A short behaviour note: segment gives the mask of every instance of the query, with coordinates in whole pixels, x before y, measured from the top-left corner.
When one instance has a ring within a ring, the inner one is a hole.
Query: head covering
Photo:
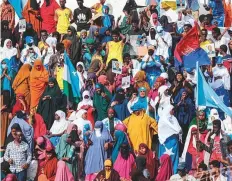
[[[115,126],[115,130],[119,130],[125,132],[127,131],[127,127],[123,124],[118,124]]]
[[[93,25],[91,26],[90,26],[88,38],[86,41],[90,38],[94,40],[95,42],[95,31],[99,29],[97,26]],[[88,44],[90,43],[85,42]],[[92,41],[91,43],[93,44]]]
[[[76,114],[76,119],[82,118],[82,115],[85,113],[87,113],[87,111],[83,109],[80,109]]]
[[[100,75],[98,78],[98,83],[103,84],[101,85],[105,85],[107,81],[107,76],[105,75]]]
[[[67,129],[69,123],[66,119],[65,117],[65,113],[63,111],[59,110],[54,113],[60,117],[60,119],[59,120],[55,120],[50,130],[51,133],[54,134],[59,134],[63,132]]]
[[[182,170],[186,169],[186,163],[184,162],[179,162],[177,170],[178,168],[178,170]]]
[[[40,136],[42,137],[38,137],[36,140],[36,142],[38,145],[42,145],[45,141],[44,137]]]
[[[146,79],[146,73],[144,71],[141,71],[137,72],[134,78],[136,81],[140,82],[141,81],[145,81]]]
[[[109,13],[108,15],[109,11],[109,7],[105,5],[102,7],[103,19],[103,26],[109,28],[112,26],[111,21]],[[106,14],[105,12],[107,8],[108,9],[108,13]]]
[[[9,48],[7,47],[7,43],[9,42],[13,43],[12,42],[10,39],[6,39],[4,42],[4,46],[3,47],[1,56],[1,60],[5,59],[9,59],[10,61],[11,57],[12,57],[16,55],[17,55],[17,49],[13,47],[13,45]]]
[[[155,13],[153,13],[150,18],[150,24],[154,27],[158,26],[159,22],[158,21],[158,15]],[[157,18],[156,21],[155,21],[152,19]]]
[[[45,42],[50,46],[48,47],[53,47],[54,46],[55,47],[57,43],[57,39],[54,37],[48,37]]]
[[[165,79],[168,79],[168,74],[165,72],[164,72],[160,74],[160,78],[161,77]]]
[[[137,169],[137,170],[142,171],[146,168],[146,158],[143,156],[139,156],[137,157],[136,157],[135,161]]]
[[[74,181],[74,178],[68,167],[65,162],[60,160],[59,162],[58,160],[57,166],[57,170],[56,174],[55,181]]]
[[[95,40],[92,38],[87,38],[86,40],[86,44],[90,45],[94,44]]]
[[[110,166],[111,168],[112,164],[112,161],[109,159],[107,159],[106,161],[105,159],[104,166]]]
[[[169,180],[170,178],[173,174],[173,170],[172,161],[170,156],[166,154],[165,154],[161,156],[160,159],[160,169],[158,174],[156,178],[156,180]]]
[[[82,106],[87,106],[88,105],[92,107],[93,105],[93,101],[91,100],[91,96],[89,91],[87,90],[85,90],[82,94],[82,100],[78,105],[78,110],[82,108]],[[85,96],[88,96],[88,98],[85,98]]]
[[[61,90],[60,89],[57,81],[56,78],[52,77],[50,77],[48,82],[50,82],[54,84],[53,88],[52,86],[51,88],[48,84],[43,94],[43,96],[49,95],[50,96],[53,98],[53,97],[57,97],[62,94]]]
[[[17,181],[17,178],[15,174],[7,174],[7,176],[2,180],[5,181]]]
[[[96,121],[95,126],[95,128],[101,128],[102,130],[103,126],[103,125],[102,121]]]
[[[31,36],[26,36],[25,40],[26,42],[26,44],[33,43],[34,43],[33,37]]]

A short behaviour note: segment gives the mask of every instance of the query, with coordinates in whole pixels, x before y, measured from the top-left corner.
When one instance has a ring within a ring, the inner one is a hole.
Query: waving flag
[[[76,103],[78,103],[80,100],[81,94],[80,96],[79,78],[75,69],[69,57],[65,51],[64,56],[64,70],[63,79],[64,93],[68,98],[69,102]]]
[[[197,101],[197,106],[204,106],[218,108],[222,110],[224,112],[229,116],[232,116],[232,112],[223,102],[215,92],[206,81],[198,65],[197,66],[197,98],[196,103]]]
[[[183,66],[186,68],[194,68],[196,67],[196,63],[197,61],[199,62],[199,66],[204,65],[208,65],[210,64],[210,60],[206,52],[201,48],[200,47],[198,30],[198,26],[196,22],[195,21],[195,26],[190,30],[187,33],[176,46],[174,53],[174,56],[176,60],[175,64],[177,68],[179,66]]]

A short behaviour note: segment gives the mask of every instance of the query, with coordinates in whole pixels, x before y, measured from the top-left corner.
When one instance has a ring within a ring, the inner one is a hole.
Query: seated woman
[[[65,113],[63,111],[59,110],[55,112],[55,120],[47,136],[47,137],[50,138],[51,143],[52,141],[53,146],[56,146],[58,143],[60,139],[60,136],[64,133],[67,128],[69,123],[66,119],[65,117]]]
[[[121,181],[122,180],[130,180],[131,178],[130,174],[134,165],[134,161],[135,161],[133,154],[130,152],[130,148],[128,144],[122,144],[120,147],[120,151],[114,164],[113,168],[119,173]]]
[[[112,181],[120,181],[120,178],[119,173],[112,168],[112,161],[108,159],[106,161],[105,159],[104,166],[104,170],[103,170],[99,172],[94,180],[95,181],[99,180]]]
[[[55,181],[74,181],[74,178],[68,167],[65,163],[64,161],[60,160],[59,162],[58,160],[57,167],[57,173],[55,177]]]
[[[57,157],[59,160],[63,160],[66,164],[71,172],[75,179],[76,180],[78,179],[80,171],[80,167],[78,170],[78,163],[77,148],[80,148],[81,152],[80,157],[83,157],[83,147],[82,143],[84,143],[80,141],[79,134],[77,128],[78,127],[71,123],[65,133],[61,136],[59,143],[56,147],[56,151]]]
[[[18,111],[23,111],[28,114],[29,114],[29,106],[28,106],[26,101],[24,95],[19,93],[19,94],[16,95],[16,102],[14,106],[13,105],[12,114],[14,117],[16,113]]]
[[[44,167],[42,167],[41,172],[41,173],[38,178],[38,181],[54,181],[55,179],[56,174],[57,170],[57,165],[58,159],[56,157],[54,149],[51,147],[47,147],[46,150],[46,158]]]
[[[55,112],[58,110],[66,110],[67,101],[65,95],[64,97],[55,78],[54,77],[50,77],[52,78],[49,78],[49,82],[47,86],[40,99],[38,106],[37,113],[39,113],[43,118],[47,127],[47,129],[50,129],[52,127],[54,119]]]
[[[160,166],[158,174],[156,178],[156,181],[167,180],[171,179],[170,178],[173,174],[172,161],[169,155],[167,154],[165,154],[161,156],[160,159]]]

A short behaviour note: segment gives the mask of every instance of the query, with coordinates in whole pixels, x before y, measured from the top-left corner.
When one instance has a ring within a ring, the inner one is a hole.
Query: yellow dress
[[[139,147],[139,146],[141,143],[145,143],[150,149],[152,144],[152,139],[153,135],[158,133],[158,126],[156,120],[152,118],[145,113],[145,111],[141,111],[140,115],[138,115],[138,116],[132,113],[132,115],[125,119],[123,122],[127,128],[127,132],[130,140],[132,144],[134,150],[138,151]]]
[[[63,89],[63,79],[64,67],[59,67],[57,66],[55,70],[56,79],[59,86],[62,91]]]
[[[111,41],[107,43],[108,51],[109,49],[106,65],[109,65],[107,64],[111,61],[109,60],[116,59],[120,62],[122,63],[123,61],[123,55],[124,43],[121,41],[117,42]]]
[[[72,13],[72,11],[68,8],[63,9],[65,10],[59,9],[57,9],[56,12],[58,20],[57,25],[57,30],[60,34],[64,34],[67,33],[67,30],[70,25],[70,20]]]
[[[200,43],[200,47],[203,49],[207,49],[207,45],[211,44],[211,41],[207,40],[205,41]]]

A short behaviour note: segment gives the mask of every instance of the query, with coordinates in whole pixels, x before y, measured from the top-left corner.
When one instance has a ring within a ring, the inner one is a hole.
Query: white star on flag
[[[164,154],[168,154],[170,156],[175,154],[172,152],[172,150],[173,148],[168,149],[168,148],[165,147],[165,151]]]
[[[72,73],[75,77],[77,73],[77,72],[73,71]]]

